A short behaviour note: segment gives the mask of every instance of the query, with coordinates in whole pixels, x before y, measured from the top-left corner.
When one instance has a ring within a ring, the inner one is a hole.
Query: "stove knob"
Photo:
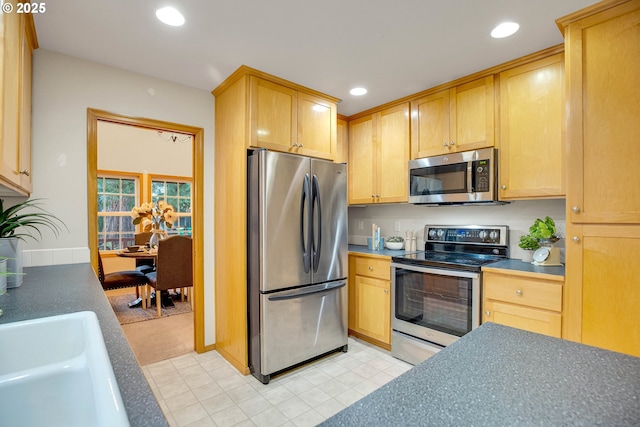
[[[481,240],[485,240],[488,234],[485,230],[481,230],[480,232],[479,230],[479,237]]]
[[[445,232],[443,229],[438,229],[437,231],[437,235],[440,239],[441,238],[444,236]]]
[[[495,240],[497,239],[499,234],[498,233],[497,231],[491,231],[489,235],[489,236],[491,240]]]
[[[429,229],[428,236],[433,239],[434,238],[435,238],[437,234],[435,229]]]

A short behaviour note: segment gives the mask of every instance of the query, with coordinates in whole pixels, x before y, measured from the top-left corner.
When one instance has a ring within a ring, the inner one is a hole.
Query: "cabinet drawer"
[[[483,322],[491,322],[520,329],[542,334],[559,338],[561,337],[561,315],[557,313],[494,301],[485,301],[483,309]]]
[[[390,261],[388,260],[363,257],[356,257],[355,262],[355,274],[358,275],[377,278],[385,280],[390,280]]]
[[[489,273],[484,273],[484,299],[496,300],[506,302],[560,312],[562,309],[562,286],[558,284],[532,279],[506,275],[497,275]]]

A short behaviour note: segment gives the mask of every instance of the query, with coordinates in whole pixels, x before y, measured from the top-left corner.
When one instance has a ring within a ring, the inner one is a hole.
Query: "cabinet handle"
[[[491,313],[489,310],[486,310],[485,313],[486,316],[489,317],[490,317]]]
[[[502,190],[506,190],[507,188],[507,186],[506,185],[502,185],[501,188]]]
[[[449,144],[449,146],[454,146],[455,145],[454,141],[450,141]]]
[[[30,176],[30,172],[28,170],[24,169],[19,172],[19,174],[27,176]]]
[[[522,296],[523,293],[522,292],[519,288],[517,291],[516,289],[516,293],[518,296]]]
[[[372,271],[373,271],[373,267],[371,266],[369,266],[369,270]]]
[[[572,238],[573,242],[578,243],[580,242],[580,238],[577,236],[575,236]]]
[[[384,293],[387,294],[388,294],[389,290],[388,289],[384,289]]]
[[[448,147],[448,143],[445,141],[443,144],[444,147]]]
[[[298,147],[298,144],[297,143],[293,143],[292,147],[293,146],[294,147]]]
[[[298,148],[302,148],[303,146],[303,145],[301,142],[298,146],[300,147]]]
[[[580,208],[576,206],[572,207],[572,212],[577,213],[578,213],[580,212]]]

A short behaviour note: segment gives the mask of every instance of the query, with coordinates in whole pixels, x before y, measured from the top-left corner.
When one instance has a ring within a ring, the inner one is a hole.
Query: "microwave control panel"
[[[479,160],[473,161],[474,179],[474,185],[473,192],[490,192],[490,160],[488,159]]]

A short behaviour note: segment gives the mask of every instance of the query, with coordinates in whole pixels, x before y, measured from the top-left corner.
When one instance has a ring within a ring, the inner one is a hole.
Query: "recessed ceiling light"
[[[173,7],[166,7],[156,10],[156,15],[159,20],[164,23],[168,25],[175,26],[180,26],[185,23],[185,19],[183,15]]]
[[[350,94],[356,96],[361,96],[367,93],[367,89],[361,87],[357,87],[350,90]]]
[[[505,22],[496,26],[491,32],[491,36],[494,38],[504,38],[512,35],[519,30],[519,24],[514,22]]]

